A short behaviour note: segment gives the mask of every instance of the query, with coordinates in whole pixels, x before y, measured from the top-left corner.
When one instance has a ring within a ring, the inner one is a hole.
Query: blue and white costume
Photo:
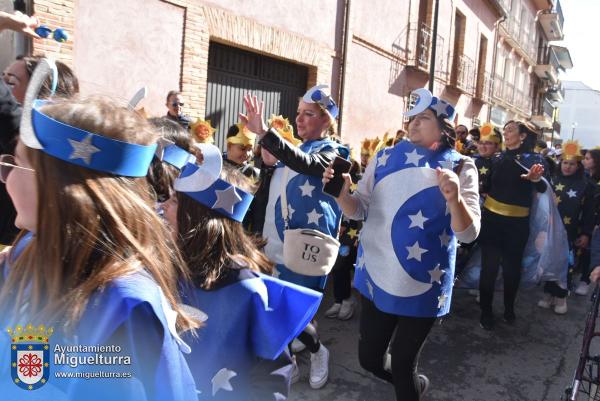
[[[286,193],[288,204],[290,229],[303,228],[316,229],[336,239],[342,215],[341,209],[337,204],[334,198],[322,192],[322,177],[300,174],[290,169],[287,176]],[[283,242],[284,222],[281,211],[281,194],[283,183],[285,167],[280,161],[276,166],[271,181],[263,231],[263,237],[269,239],[264,251],[276,264],[279,278],[294,283],[310,288],[324,289],[326,281],[326,276],[312,277],[299,274],[287,269],[283,263]],[[343,156],[348,156],[347,148],[331,140],[316,140],[304,142],[299,148],[304,152],[309,154],[331,149],[336,150]]]
[[[363,296],[373,301],[379,310],[396,315],[416,317],[430,317],[443,316],[449,312],[454,278],[454,268],[457,239],[466,242],[472,242],[477,236],[479,220],[479,201],[477,171],[472,160],[463,157],[452,149],[436,152],[416,146],[407,141],[402,141],[392,148],[384,149],[369,163],[355,193],[360,205],[352,219],[366,219],[361,232],[355,274],[355,286]],[[475,218],[473,224],[462,233],[454,233],[450,226],[450,217],[445,200],[438,186],[436,168],[459,169],[460,189],[462,197]]]

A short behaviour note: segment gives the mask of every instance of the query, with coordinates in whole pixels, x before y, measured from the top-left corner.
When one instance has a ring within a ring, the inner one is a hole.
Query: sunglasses
[[[183,102],[179,103],[181,102],[173,102],[172,105],[172,107],[184,106],[184,103]]]
[[[35,172],[35,170],[33,169],[16,165],[15,159],[13,155],[5,154],[0,155],[0,182],[5,183],[9,175],[14,168],[16,168],[28,171]]]

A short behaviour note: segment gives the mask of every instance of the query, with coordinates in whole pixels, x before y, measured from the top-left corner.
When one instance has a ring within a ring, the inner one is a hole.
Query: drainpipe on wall
[[[344,7],[344,28],[342,40],[342,50],[340,68],[339,90],[339,94],[338,98],[339,102],[338,131],[341,136],[343,122],[344,102],[347,67],[347,59],[350,42],[350,34],[349,30],[350,22],[350,6],[351,0],[345,0]]]
[[[496,62],[498,50],[499,34],[499,27],[502,22],[506,21],[507,17],[504,15],[498,19],[494,24],[495,28],[494,39],[494,47],[492,60],[491,83],[492,87],[490,92],[493,92],[493,84],[495,79],[496,67]],[[490,104],[488,108],[487,115],[487,121],[491,121],[492,104]]]

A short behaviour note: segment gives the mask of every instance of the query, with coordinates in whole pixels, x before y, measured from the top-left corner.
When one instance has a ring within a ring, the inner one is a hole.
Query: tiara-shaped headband
[[[282,115],[274,115],[274,113],[268,121],[269,126],[275,129],[282,138],[292,144],[297,146],[303,142],[294,136],[294,132],[293,127],[290,123],[288,119],[283,117]]]
[[[139,177],[146,176],[155,152],[157,145],[142,145],[125,142],[109,138],[75,127],[54,119],[43,113],[40,109],[44,104],[51,104],[51,102],[37,99],[38,94],[48,75],[52,74],[55,86],[57,71],[54,62],[42,58],[32,75],[26,94],[21,122],[20,139],[28,147],[40,150],[49,155],[75,165],[95,170],[122,176]]]
[[[453,120],[455,115],[455,107],[446,101],[432,95],[430,91],[424,88],[420,88],[411,92],[411,96],[417,97],[415,105],[411,109],[404,113],[405,116],[410,117],[414,116],[428,109],[432,110],[437,115],[435,116]]]
[[[209,144],[195,144],[201,150],[203,157],[203,164],[200,166],[194,163],[187,163],[183,168],[180,175],[174,182],[174,190],[184,193],[203,205],[231,219],[241,223],[248,210],[253,198],[253,195],[235,186],[220,178],[222,167],[222,158],[220,150],[216,146]]]
[[[327,85],[316,85],[307,91],[303,97],[303,101],[307,103],[318,103],[328,111],[334,119],[338,116],[339,110],[337,105],[331,97],[331,96],[324,91],[324,89],[328,89],[330,87]]]
[[[242,123],[238,123],[234,125],[237,127],[238,131],[236,135],[229,137],[227,137],[226,142],[230,144],[238,144],[244,146],[254,146],[255,141],[256,137],[256,134],[252,132]]]

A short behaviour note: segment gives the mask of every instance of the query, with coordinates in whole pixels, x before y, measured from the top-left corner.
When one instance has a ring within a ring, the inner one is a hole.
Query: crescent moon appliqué
[[[400,170],[384,177],[375,187],[371,196],[368,218],[361,234],[366,269],[374,284],[391,295],[401,297],[412,297],[421,295],[432,288],[432,283],[419,281],[413,278],[403,267],[395,253],[392,241],[392,226],[395,215],[408,199],[424,190],[438,185],[436,171],[432,169],[412,167]],[[378,252],[377,249],[385,249],[387,252]],[[391,281],[390,277],[395,277]]]

